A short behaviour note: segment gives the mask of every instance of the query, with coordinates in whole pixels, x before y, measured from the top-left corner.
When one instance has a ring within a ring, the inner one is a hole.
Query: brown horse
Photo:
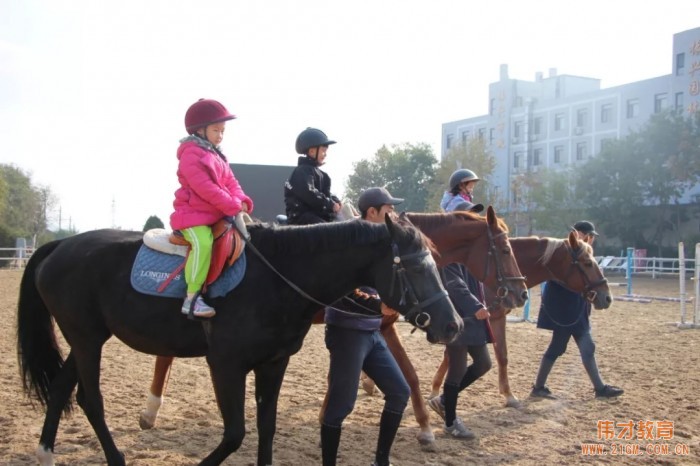
[[[496,217],[493,209],[489,207],[485,218],[469,212],[455,212],[447,214],[405,214],[411,222],[433,241],[440,254],[436,260],[440,267],[456,261],[467,265],[484,284],[507,305],[511,307],[521,307],[527,297],[527,290],[510,247],[505,223]],[[421,428],[418,438],[422,445],[432,446],[434,440],[424,399],[413,394],[420,394],[419,380],[393,325],[399,315],[385,317],[382,324],[382,332],[411,389],[414,412]],[[140,425],[143,430],[154,426],[164,392],[173,358],[159,356],[156,360],[155,368],[146,407],[140,418]],[[323,313],[318,313],[314,321],[320,324],[323,320]]]
[[[550,280],[561,282],[573,291],[581,293],[591,302],[595,309],[607,309],[611,304],[613,299],[606,280],[593,255],[592,248],[587,244],[578,240],[573,231],[566,240],[532,237],[511,239],[511,244],[520,269],[525,275],[528,288],[532,288],[545,281]],[[521,402],[512,394],[509,384],[507,366],[506,315],[512,310],[506,306],[502,304],[490,306],[490,322],[494,339],[494,352],[497,360],[499,380],[499,391],[505,398],[505,406],[510,407],[519,407]],[[448,361],[445,353],[442,362],[433,378],[431,389],[431,397],[438,395],[448,367]],[[486,289],[486,302],[493,303],[493,297]]]

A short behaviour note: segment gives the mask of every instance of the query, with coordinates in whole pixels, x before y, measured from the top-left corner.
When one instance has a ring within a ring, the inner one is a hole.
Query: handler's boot
[[[396,413],[384,410],[381,415],[379,435],[378,439],[374,465],[381,466],[390,466],[389,457],[390,451],[402,418],[402,413]]]
[[[337,453],[341,435],[341,427],[335,427],[322,424],[321,429],[322,462],[323,466],[336,466]]]

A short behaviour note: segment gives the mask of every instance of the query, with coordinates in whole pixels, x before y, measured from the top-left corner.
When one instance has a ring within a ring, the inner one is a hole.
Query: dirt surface
[[[496,367],[459,396],[458,414],[479,437],[470,442],[448,438],[442,433],[440,421],[434,414],[432,422],[437,440],[437,452],[423,452],[415,438],[417,427],[409,403],[391,455],[394,465],[478,465],[633,464],[700,465],[700,330],[680,330],[671,323],[680,321],[679,302],[657,302],[646,304],[616,301],[609,310],[593,312],[592,325],[598,363],[605,382],[625,388],[625,395],[615,400],[596,400],[573,341],[555,366],[548,383],[558,400],[531,401],[527,396],[551,334],[530,323],[508,323],[511,388],[524,403],[521,409],[505,408],[497,389]],[[154,430],[140,431],[138,422],[153,371],[153,358],[133,351],[114,338],[104,346],[102,384],[107,422],[129,465],[165,466],[195,464],[218,445],[222,432],[222,426],[204,359],[175,360],[165,402]],[[328,356],[323,341],[323,326],[313,326],[301,351],[292,358],[282,389],[274,451],[276,465],[320,464],[318,410],[324,395]],[[16,357],[15,320],[20,271],[0,270],[0,465],[33,465],[44,414],[22,391]],[[381,395],[368,396],[360,390],[354,412],[345,421],[339,455],[340,465],[369,465],[373,458],[383,401]],[[80,408],[60,424],[55,452],[57,465],[106,464],[100,445]],[[425,393],[442,354],[442,347],[428,344],[420,332],[410,335],[410,326],[402,322],[398,329],[422,381]],[[248,433],[240,450],[229,457],[225,464],[255,465],[257,442],[250,378],[246,420]],[[637,279],[633,292],[656,296],[678,296],[678,279]],[[582,454],[582,444],[603,444],[606,455],[594,456]],[[599,426],[609,425],[614,439],[599,438]],[[646,446],[662,449],[668,444],[669,452],[650,455]],[[540,292],[534,290],[532,315],[536,317]],[[653,430],[648,435],[638,428],[640,421]],[[612,453],[632,453],[638,444],[641,455],[616,455]],[[630,438],[625,438],[628,422],[634,423]],[[613,288],[614,293],[623,293],[626,288]],[[692,315],[693,303],[687,310]]]

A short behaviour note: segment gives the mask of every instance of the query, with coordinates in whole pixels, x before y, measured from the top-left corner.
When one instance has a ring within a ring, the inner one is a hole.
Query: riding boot
[[[459,392],[463,391],[466,388],[471,385],[474,381],[478,380],[479,376],[475,376],[476,372],[474,369],[474,365],[472,363],[468,368],[465,374],[460,383],[459,388]]]
[[[337,453],[341,435],[341,427],[335,427],[322,424],[321,429],[322,462],[323,466],[336,466]]]
[[[458,385],[454,384],[445,383],[443,389],[443,398],[445,413],[445,426],[451,426],[456,418],[456,412],[457,400],[460,389]]]
[[[544,356],[541,361],[537,376],[534,387],[537,388],[541,388],[545,386],[549,374],[556,360],[552,360]]]
[[[402,413],[396,413],[384,410],[381,415],[379,435],[377,444],[377,448],[375,456],[375,464],[379,466],[390,466],[389,457],[390,451],[398,429],[403,415]]]

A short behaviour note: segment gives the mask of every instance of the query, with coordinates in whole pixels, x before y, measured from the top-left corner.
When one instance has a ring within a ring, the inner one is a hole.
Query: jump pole
[[[680,296],[681,300],[680,303],[681,319],[680,326],[685,327],[686,325],[686,304],[685,299],[686,295],[685,278],[685,259],[684,246],[683,242],[679,242],[678,245],[679,271],[679,284]]]
[[[695,305],[693,323],[695,328],[700,328],[700,243],[696,243],[695,248],[695,266],[694,277],[695,299]]]
[[[627,251],[627,265],[626,269],[627,289],[627,295],[632,295],[632,266],[634,254],[634,248],[628,246]]]

